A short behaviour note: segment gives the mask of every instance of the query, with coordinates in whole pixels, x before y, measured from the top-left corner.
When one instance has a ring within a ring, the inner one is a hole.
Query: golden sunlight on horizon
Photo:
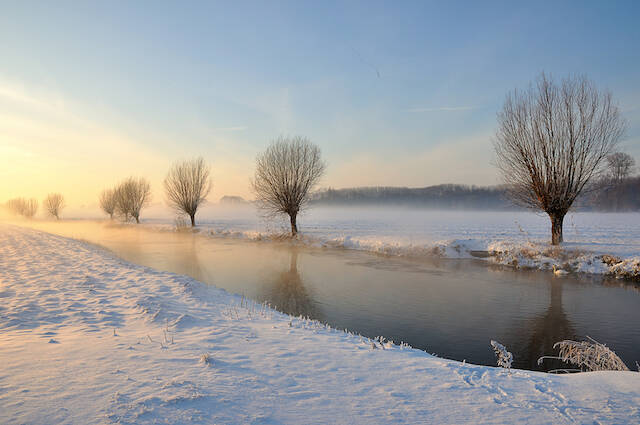
[[[0,147],[0,204],[17,197],[35,198],[41,201],[48,193],[57,192],[62,193],[69,207],[77,207],[97,205],[99,193],[104,189],[112,186],[130,175],[144,177],[152,183],[153,203],[164,203],[163,179],[173,161],[184,157],[201,156],[212,166],[213,189],[209,199],[214,202],[224,195],[236,195],[250,198],[249,182],[252,157],[243,163],[233,164],[206,157],[206,153],[194,152],[181,152],[175,156],[154,152],[152,140],[132,140],[108,128],[79,117],[71,108],[69,103],[56,96],[34,96],[23,89],[0,83],[0,132],[2,136]]]

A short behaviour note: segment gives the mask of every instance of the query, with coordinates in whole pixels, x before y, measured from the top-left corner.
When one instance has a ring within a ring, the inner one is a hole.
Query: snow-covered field
[[[464,258],[484,253],[491,253],[487,260],[512,266],[554,270],[558,273],[577,272],[608,274],[640,280],[640,213],[571,213],[565,218],[564,229],[565,242],[560,249],[550,247],[550,223],[547,216],[522,211],[495,212],[450,210],[446,211],[403,208],[355,208],[313,207],[298,220],[302,235],[301,242],[314,245],[364,250],[391,255],[426,256],[433,255],[454,258]],[[288,231],[286,221],[269,221],[261,219],[253,207],[227,208],[210,206],[199,215],[201,230],[216,236],[256,239],[270,239],[273,235]],[[150,219],[145,220],[149,225],[167,228],[175,228],[173,217],[156,212],[150,212]]]
[[[478,366],[437,358],[410,348],[377,343],[298,318],[292,318],[188,278],[126,263],[99,249],[77,241],[14,226],[0,225],[0,424],[111,423],[514,423],[640,423],[640,374],[633,372],[597,372],[564,376]]]

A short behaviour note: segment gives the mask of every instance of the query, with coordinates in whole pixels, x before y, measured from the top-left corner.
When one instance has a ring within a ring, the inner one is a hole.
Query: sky
[[[162,181],[173,161],[201,156],[212,166],[212,201],[229,194],[252,198],[249,186],[257,154],[279,135],[303,135],[320,146],[328,165],[321,187],[384,186],[420,187],[444,183],[487,185],[500,183],[493,162],[492,138],[496,128],[496,116],[509,90],[526,87],[543,71],[557,78],[582,73],[613,94],[629,127],[620,148],[640,160],[640,1],[489,2],[407,2],[343,1],[171,2],[157,1],[17,2],[0,0],[0,202],[18,196],[42,198],[49,192],[63,192],[69,205],[96,205],[99,192],[132,174],[150,179],[156,202],[163,202]]]

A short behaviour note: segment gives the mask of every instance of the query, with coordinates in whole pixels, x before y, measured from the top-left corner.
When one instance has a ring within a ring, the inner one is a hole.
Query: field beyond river
[[[570,212],[564,220],[564,243],[558,249],[550,245],[550,220],[546,215],[523,211],[432,210],[428,209],[392,207],[333,207],[313,206],[299,217],[300,243],[310,245],[354,249],[396,256],[421,257],[469,258],[478,255],[498,264],[568,273],[608,274],[633,280],[640,280],[640,212],[612,213]],[[206,205],[198,215],[198,231],[208,233],[214,236],[244,238],[255,240],[276,239],[290,230],[287,220],[264,219],[252,205],[230,206]],[[185,224],[184,220],[176,219],[167,208],[156,205],[147,212],[143,221],[147,225],[173,230]],[[76,211],[69,216],[82,217],[101,217],[96,213]]]

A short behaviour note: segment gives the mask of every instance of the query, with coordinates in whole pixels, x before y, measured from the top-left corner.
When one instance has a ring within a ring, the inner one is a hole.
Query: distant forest
[[[311,202],[318,205],[344,205],[359,206],[363,205],[398,206],[410,206],[440,209],[512,210],[521,209],[508,200],[504,186],[495,186],[485,187],[451,184],[445,184],[420,188],[394,187],[362,187],[338,189],[327,188],[315,193]],[[619,182],[601,182],[577,201],[576,209],[583,210],[619,212],[626,211],[640,211],[640,176],[625,179]]]

